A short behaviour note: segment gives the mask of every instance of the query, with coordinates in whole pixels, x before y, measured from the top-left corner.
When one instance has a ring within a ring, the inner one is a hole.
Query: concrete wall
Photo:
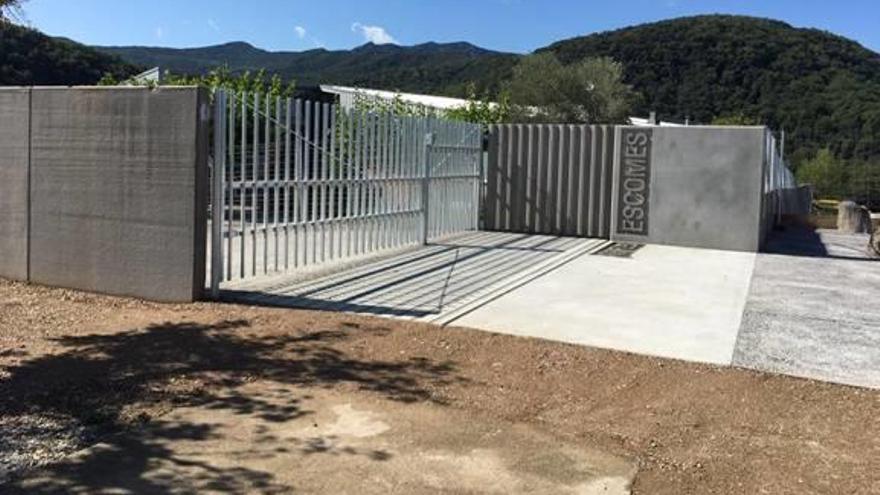
[[[761,244],[765,132],[764,127],[642,127],[620,126],[617,131],[612,229],[612,240],[746,251],[757,251]]]
[[[30,255],[29,278],[33,282],[105,293],[136,296],[161,301],[189,301],[199,296],[204,286],[207,167],[207,94],[195,88],[32,88],[30,135]]]
[[[29,118],[30,92],[29,88],[0,88],[0,276],[20,280],[28,280],[28,195],[29,137],[30,123]]]
[[[489,230],[596,237],[608,237],[610,232],[611,200],[611,187],[614,147],[614,126],[538,124],[493,125],[490,133],[485,210],[485,228]]]

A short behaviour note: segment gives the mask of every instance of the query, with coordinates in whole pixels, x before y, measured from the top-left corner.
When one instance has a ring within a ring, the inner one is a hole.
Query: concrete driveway
[[[755,254],[653,245],[646,245],[625,258],[599,255],[582,256],[530,283],[479,308],[455,321],[455,325],[672,358],[719,364],[730,364],[732,357],[755,258]]]
[[[399,317],[705,363],[739,366],[880,389],[880,335],[875,322],[880,321],[880,263],[866,255],[867,238],[792,229],[773,234],[766,254],[654,245],[636,246],[632,251],[604,240],[490,232],[471,233],[312,280],[298,281],[289,277],[257,280],[226,293],[226,297],[243,302]]]

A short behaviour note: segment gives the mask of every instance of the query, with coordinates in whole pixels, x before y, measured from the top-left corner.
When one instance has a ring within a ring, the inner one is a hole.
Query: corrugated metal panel
[[[611,187],[612,182],[614,127],[595,125],[534,124],[506,124],[492,127],[490,133],[489,154],[485,208],[485,227],[490,230],[608,238],[610,231]]]

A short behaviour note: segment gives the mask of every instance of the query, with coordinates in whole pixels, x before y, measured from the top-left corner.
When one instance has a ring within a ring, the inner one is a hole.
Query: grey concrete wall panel
[[[106,293],[135,296],[162,301],[188,301],[199,296],[204,286],[205,212],[206,134],[207,107],[204,92],[194,88],[34,88],[32,97],[31,200],[31,280],[40,283]]]
[[[762,235],[762,215],[765,127],[731,127],[707,126],[642,128],[623,126],[618,128],[615,174],[615,211],[619,212],[624,205],[620,181],[628,144],[624,139],[632,129],[651,129],[647,235],[640,235],[624,232],[618,215],[613,215],[612,240],[679,245],[683,246],[748,251],[758,251]]]
[[[490,136],[486,195],[484,205],[485,229],[500,231],[596,237],[608,237],[610,225],[611,187],[613,164],[613,126],[535,124],[506,124],[491,127]]]
[[[28,272],[28,204],[29,132],[30,124],[29,120],[30,92],[28,88],[10,88],[0,88],[0,276],[20,280],[27,280]]]

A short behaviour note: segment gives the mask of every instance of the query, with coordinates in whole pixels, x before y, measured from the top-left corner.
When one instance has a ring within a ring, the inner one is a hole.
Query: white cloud
[[[160,26],[155,28],[155,37],[158,39],[162,39],[164,35],[164,31],[162,27]]]
[[[307,33],[307,30],[303,27],[298,25],[293,27],[296,34],[296,36],[300,39],[304,39]]]
[[[220,31],[219,25],[213,19],[209,19],[208,18],[207,23],[210,28],[216,32]]]
[[[365,41],[379,44],[398,43],[383,27],[379,26],[364,25],[358,22],[352,23],[351,30],[354,32],[359,33],[364,37]]]

